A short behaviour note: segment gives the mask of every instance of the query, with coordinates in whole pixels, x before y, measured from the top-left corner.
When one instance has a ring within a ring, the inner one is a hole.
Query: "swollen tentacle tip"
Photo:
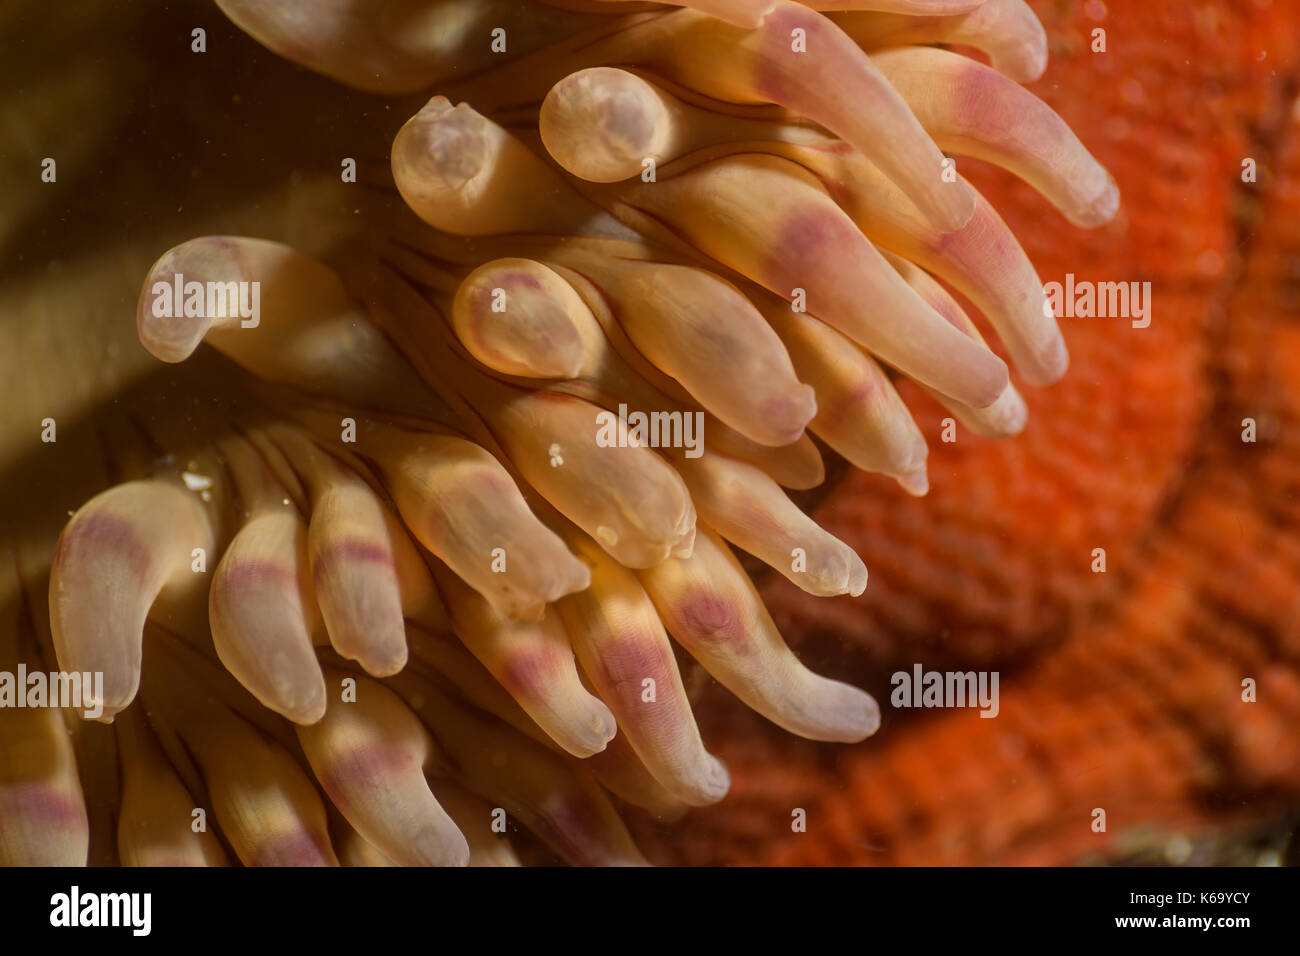
[[[1111,221],[1117,214],[1120,206],[1121,198],[1118,185],[1112,174],[1103,168],[1097,167],[1104,181],[1094,197],[1070,215],[1071,222],[1082,228],[1097,228]]]
[[[51,566],[49,590],[50,625],[55,651],[63,670],[103,674],[103,684],[85,714],[109,719],[133,701],[140,682],[144,622],[152,606],[164,588],[188,589],[196,578],[191,571],[191,550],[196,546],[212,550],[212,531],[202,504],[189,493],[162,481],[135,481],[107,490],[82,506],[65,527],[57,542]]]
[[[423,174],[427,181],[440,183],[442,187],[453,192],[461,189],[480,172],[488,149],[485,139],[485,120],[463,104],[455,108],[445,96],[435,96],[408,121],[402,132],[410,131],[412,135],[404,137],[399,133],[400,141],[410,147],[401,154],[404,169],[416,174]]]
[[[930,475],[926,467],[926,459],[922,458],[917,467],[909,468],[892,477],[912,498],[924,498],[930,491]]]
[[[989,421],[994,424],[1000,437],[1014,437],[1022,432],[1027,422],[1028,409],[1023,397],[1013,386],[1008,386],[1007,390],[986,412]]]
[[[603,702],[596,698],[591,698],[590,716],[585,729],[589,732],[584,742],[586,753],[574,755],[584,758],[603,752],[617,734],[618,730],[617,722],[612,712]]]
[[[388,653],[383,652],[369,651],[350,658],[357,661],[370,675],[377,677],[385,677],[394,675],[401,672],[405,667],[408,661],[408,652],[404,643],[400,648],[394,647]]]
[[[323,682],[304,693],[294,686],[283,684],[279,687],[279,700],[274,708],[294,724],[309,726],[316,724],[324,717],[327,708],[325,688]]]
[[[763,418],[776,434],[775,446],[787,445],[799,440],[807,426],[817,414],[818,408],[815,390],[809,385],[800,383],[798,387],[785,394],[763,400],[760,407]]]
[[[847,736],[843,742],[850,743],[859,742],[875,734],[881,725],[881,716],[878,704],[872,696],[862,691],[857,691],[857,698],[853,708],[846,708],[846,717],[852,716],[846,722],[845,726],[851,736]]]
[[[209,281],[229,282],[243,277],[233,254],[234,244],[220,237],[201,237],[181,244],[165,252],[151,267],[141,290],[137,305],[137,330],[140,343],[155,357],[167,363],[180,363],[192,355],[215,322],[207,310],[205,294]],[[197,298],[205,303],[201,308],[186,307],[192,303],[196,283],[203,284]]]
[[[1017,21],[1023,32],[1021,42],[1006,46],[992,57],[992,66],[1012,80],[1019,83],[1031,83],[1040,79],[1046,70],[1049,58],[1048,42],[1046,32],[1038,18],[1028,11]]]
[[[556,83],[543,101],[539,116],[539,133],[549,153],[563,167],[576,176],[594,182],[613,183],[638,174],[644,157],[663,157],[672,123],[664,102],[650,84],[631,73],[608,67],[597,67],[573,73]]]
[[[824,680],[825,705],[821,710],[819,727],[811,738],[828,742],[849,744],[858,743],[875,734],[880,727],[881,717],[879,705],[873,696],[858,688],[840,681]]]
[[[1043,387],[1055,384],[1063,378],[1069,366],[1069,358],[1068,351],[1058,328],[1052,325],[1052,333],[1038,348],[1036,354],[1018,357],[1015,363],[1025,381],[1031,385]]]
[[[542,263],[520,258],[505,258],[486,263],[467,276],[456,292],[452,309],[453,328],[463,345],[484,365],[506,374],[530,377],[573,379],[580,375],[586,361],[586,348],[574,317],[586,309],[573,287]]]
[[[728,770],[722,762],[712,755],[707,755],[689,783],[693,791],[691,801],[692,805],[705,806],[717,803],[725,797],[730,788],[731,778]]]
[[[468,842],[462,833],[453,827],[431,826],[425,828],[411,843],[410,847],[414,860],[425,866],[454,867],[468,867],[470,859],[470,850]]]
[[[1048,62],[1048,52],[1045,40],[1041,45],[1036,43],[1028,44],[1011,56],[994,64],[998,68],[1011,79],[1021,83],[1030,83],[1039,80],[1046,70]]]
[[[927,468],[923,465],[919,468],[894,477],[906,493],[914,497],[924,497],[928,492],[929,488]]]
[[[834,547],[818,562],[824,566],[819,571],[808,575],[812,580],[794,582],[808,592],[820,596],[831,597],[847,595],[856,598],[865,592],[868,574],[865,564],[852,549],[837,540]]]
[[[495,232],[497,224],[483,200],[499,161],[503,140],[503,132],[463,103],[454,107],[446,97],[435,96],[402,126],[394,139],[391,150],[391,166],[395,182],[405,201],[418,216],[437,228],[461,234],[481,234]]]
[[[591,568],[577,557],[569,553],[560,570],[551,589],[544,593],[544,603],[548,604],[558,600],[566,595],[587,590],[592,582]]]
[[[546,606],[568,595],[587,590],[591,584],[591,570],[584,562],[568,552],[566,557],[558,560],[549,580],[542,580],[537,583],[535,592],[527,595],[511,594],[503,603],[496,595],[485,595],[497,608],[511,618],[523,621],[539,621],[545,616]],[[612,536],[613,543],[617,544],[617,533],[607,528],[601,528]]]
[[[846,593],[853,597],[861,596],[865,591],[868,581],[869,574],[866,565],[858,555],[850,550],[849,554],[850,566]]]

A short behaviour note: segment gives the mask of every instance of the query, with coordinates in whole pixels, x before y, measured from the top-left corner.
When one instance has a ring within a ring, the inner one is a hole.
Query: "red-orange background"
[[[1073,228],[1031,189],[1001,172],[964,160],[962,169],[1002,212],[1045,280],[1151,281],[1151,326],[1135,330],[1126,319],[1062,318],[1073,362],[1065,381],[1051,389],[1025,389],[1032,418],[1020,439],[993,443],[963,434],[954,445],[937,442],[942,411],[913,388],[904,394],[931,442],[930,494],[916,501],[876,476],[849,474],[821,505],[818,519],[860,551],[871,572],[861,599],[811,600],[778,577],[764,587],[775,618],[810,663],[870,686],[882,702],[885,724],[873,741],[846,749],[790,740],[701,681],[697,695],[707,738],[734,772],[731,797],[670,830],[643,823],[641,837],[662,861],[812,864],[1059,863],[1123,858],[1184,860],[1211,835],[1242,833],[1242,825],[1281,820],[1300,803],[1300,536],[1300,110],[1300,12],[1279,2],[1033,2],[1048,31],[1052,63],[1033,89],[1062,115],[1120,183],[1124,205],[1116,222],[1092,233]],[[930,668],[980,667],[1001,672],[1001,713],[981,720],[976,711],[897,712],[888,705],[888,674],[919,662]],[[793,809],[807,811],[807,833],[791,832]],[[1258,442],[1242,442],[1244,418],[1256,420]],[[1257,702],[1241,700],[1245,677],[1257,682]],[[1094,548],[1105,548],[1107,571],[1092,572]],[[1245,158],[1256,160],[1257,182],[1241,180]],[[1106,31],[1106,52],[1091,50],[1096,28]],[[1097,808],[1106,810],[1106,832],[1092,828]]]

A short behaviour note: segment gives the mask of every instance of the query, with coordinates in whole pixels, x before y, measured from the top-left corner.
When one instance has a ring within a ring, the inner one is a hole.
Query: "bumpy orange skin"
[[[1116,223],[1090,234],[1070,227],[1025,186],[968,160],[960,164],[1019,236],[1043,280],[1152,281],[1153,321],[1143,330],[1117,318],[1062,318],[1073,362],[1064,382],[1047,390],[1026,390],[1031,422],[1019,439],[990,443],[961,432],[955,445],[939,442],[942,410],[904,382],[904,395],[930,441],[931,494],[916,501],[876,476],[850,474],[825,501],[815,517],[860,552],[871,572],[867,593],[860,599],[811,599],[774,577],[763,589],[778,624],[807,657],[879,692],[887,722],[876,739],[840,750],[783,738],[706,687],[699,692],[704,731],[733,772],[730,798],[659,840],[647,825],[641,838],[660,861],[773,864],[1046,864],[1126,856],[1153,839],[1265,818],[1300,803],[1300,393],[1300,114],[1300,7],[1216,0],[1193,6],[1034,1],[1052,40],[1052,65],[1033,89],[1061,114],[1119,181],[1125,204]],[[931,669],[990,668],[1001,670],[1001,714],[988,721],[973,710],[906,711],[888,707],[889,674],[917,662]],[[807,810],[807,833],[791,832],[792,809]],[[1107,53],[1091,52],[1091,30],[1107,32]],[[1257,422],[1258,441],[1242,443],[1243,418]],[[1257,163],[1258,183],[1242,183],[1242,161]],[[1106,549],[1106,574],[1092,572],[1094,548]],[[1242,702],[1243,679],[1255,680],[1257,702]],[[1091,828],[1095,808],[1107,811],[1106,833]]]

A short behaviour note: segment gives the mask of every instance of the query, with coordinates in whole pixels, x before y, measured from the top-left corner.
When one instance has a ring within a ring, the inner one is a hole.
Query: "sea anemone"
[[[1066,372],[1067,353],[1038,278],[1012,234],[944,152],[991,161],[1022,177],[1078,226],[1104,224],[1118,209],[1117,187],[1053,111],[1019,86],[1045,68],[1045,36],[1023,0],[703,0],[684,9],[596,2],[218,0],[232,20],[275,53],[360,89],[390,96],[438,91],[395,134],[390,177],[373,161],[387,142],[366,141],[347,200],[312,208],[319,256],[264,239],[208,235],[168,249],[145,277],[136,311],[138,339],[160,361],[184,362],[204,343],[226,356],[222,401],[151,409],[139,436],[110,449],[118,482],[77,509],[60,536],[49,573],[49,634],[62,672],[103,675],[102,691],[80,709],[109,722],[95,737],[117,753],[118,781],[73,747],[57,710],[0,712],[0,733],[22,745],[0,771],[0,863],[84,863],[94,834],[83,777],[115,808],[117,861],[128,864],[502,864],[537,853],[532,836],[573,864],[642,863],[620,815],[635,806],[666,820],[725,797],[730,778],[698,731],[671,638],[750,708],[796,735],[847,744],[875,732],[880,714],[869,694],[809,671],[783,642],[733,547],[817,596],[862,595],[868,571],[855,553],[808,517],[788,495],[824,480],[821,447],[924,495],[926,442],[891,381],[911,377],[974,434],[1009,438],[1025,425],[1026,405],[949,286],[984,314],[1025,383],[1047,386]],[[43,661],[40,615],[27,615],[6,657],[34,668]],[[944,47],[983,50],[992,66]]]

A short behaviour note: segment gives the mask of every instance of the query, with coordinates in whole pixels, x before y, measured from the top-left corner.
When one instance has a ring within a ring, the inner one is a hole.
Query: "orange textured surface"
[[[1056,863],[1121,856],[1150,832],[1187,833],[1266,816],[1300,804],[1300,314],[1300,9],[1288,2],[1104,3],[1034,2],[1052,41],[1052,63],[1033,89],[1061,114],[1120,183],[1125,205],[1117,222],[1091,234],[1070,227],[1032,190],[997,170],[961,165],[1021,239],[1043,280],[1150,281],[1154,319],[1142,330],[1119,318],[1062,318],[1073,364],[1061,385],[1027,392],[1031,421],[1021,438],[997,444],[962,433],[954,445],[938,441],[942,411],[912,388],[905,393],[931,443],[931,494],[918,502],[875,476],[850,475],[823,503],[816,517],[861,553],[872,576],[862,599],[812,600],[779,579],[767,581],[764,595],[788,638],[810,662],[866,684],[882,702],[886,723],[875,739],[857,747],[833,748],[785,739],[709,686],[699,693],[705,735],[734,773],[729,800],[659,834],[644,825],[642,839],[665,862],[824,864]],[[1001,671],[1001,713],[989,721],[973,710],[899,711],[888,706],[888,674],[918,662],[930,669],[991,668]],[[1099,26],[1107,32],[1107,53],[1090,51],[1090,33]],[[1258,183],[1241,182],[1242,160],[1257,160]],[[791,832],[792,809],[807,810],[807,833]],[[1106,809],[1107,832],[1092,832],[1093,809]],[[1106,549],[1106,574],[1092,572],[1094,548]],[[1242,443],[1244,418],[1255,419],[1258,441]],[[1242,702],[1244,678],[1256,681],[1258,702]]]

